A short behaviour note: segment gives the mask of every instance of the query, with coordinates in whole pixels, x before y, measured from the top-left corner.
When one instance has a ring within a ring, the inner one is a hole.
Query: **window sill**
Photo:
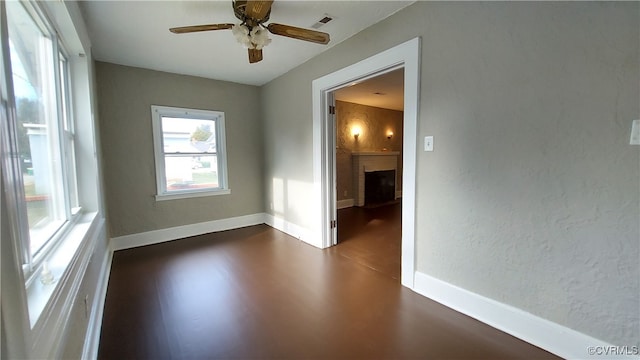
[[[209,196],[223,195],[227,195],[231,193],[231,189],[220,189],[222,190],[199,191],[184,192],[180,193],[160,194],[155,196],[157,202],[158,201],[173,200],[178,199],[193,198]]]
[[[41,316],[52,309],[56,305],[54,299],[57,301],[63,288],[70,275],[71,270],[84,251],[79,251],[81,248],[86,249],[89,245],[86,240],[90,234],[94,232],[97,225],[98,212],[92,212],[81,215],[80,219],[69,229],[64,238],[57,247],[45,259],[52,274],[54,279],[53,283],[44,285],[40,280],[41,274],[34,274],[35,279],[29,283],[27,287],[28,309],[31,329],[33,329],[41,318],[45,319],[49,316]]]

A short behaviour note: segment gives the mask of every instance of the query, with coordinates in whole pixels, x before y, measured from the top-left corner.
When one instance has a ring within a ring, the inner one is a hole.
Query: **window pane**
[[[163,145],[165,154],[170,153],[216,153],[216,147],[215,120],[205,120],[182,118],[169,117],[163,116],[162,119]]]
[[[218,164],[216,155],[210,156],[191,156],[165,155],[166,188],[169,192],[173,191],[190,190],[219,188],[218,173]]]
[[[18,150],[22,162],[23,184],[26,198],[30,236],[30,254],[36,254],[64,222],[66,217],[63,210],[63,191],[60,165],[61,161],[57,123],[57,111],[55,93],[55,80],[52,41],[38,26],[20,3],[11,1],[7,3],[10,56],[17,114]]]

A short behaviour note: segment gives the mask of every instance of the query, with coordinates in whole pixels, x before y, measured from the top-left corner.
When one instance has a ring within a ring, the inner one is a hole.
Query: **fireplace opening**
[[[377,171],[365,172],[365,184],[364,188],[365,198],[365,206],[386,203],[395,200],[395,170],[386,170],[382,171]]]

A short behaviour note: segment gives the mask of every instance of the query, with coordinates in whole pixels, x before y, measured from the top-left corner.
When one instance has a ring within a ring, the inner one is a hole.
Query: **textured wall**
[[[109,227],[113,237],[172,227],[263,212],[262,187],[262,147],[261,126],[259,120],[259,91],[256,87],[98,62],[96,66],[99,101],[101,147],[104,159],[104,174]],[[225,126],[227,150],[228,177],[231,194],[164,201],[155,201],[156,187],[151,116],[151,104],[221,111],[225,112]]]
[[[418,269],[423,272],[586,333],[622,345],[640,344],[639,229],[639,147],[629,146],[631,120],[639,117],[640,82],[639,65],[640,21],[638,3],[508,4],[459,6],[434,6],[425,21],[427,33],[440,34],[425,39],[425,48],[435,50],[423,52],[423,131],[435,135],[436,154],[420,153],[418,171],[421,189],[418,195]],[[458,23],[453,31],[441,31],[442,25]]]
[[[352,152],[363,151],[400,151],[398,158],[397,190],[402,190],[402,148],[403,112],[340,101],[336,101],[336,166],[337,200],[354,199],[352,173]],[[356,140],[350,131],[353,126],[358,126],[362,129],[362,133]],[[387,138],[387,131],[393,131],[392,139]]]
[[[435,152],[421,152],[419,143],[417,157],[416,261],[419,271],[595,337],[620,345],[640,344],[640,249],[640,147],[629,145],[631,120],[640,118],[639,100],[640,4],[636,2],[417,2],[264,86],[265,142],[266,179],[294,179],[303,184],[313,183],[312,158],[311,81],[415,37],[422,37],[421,82],[418,136],[435,135]],[[301,187],[284,191],[289,208],[304,208],[310,198]],[[304,212],[284,212],[285,219],[300,225],[311,223]],[[268,202],[275,196],[266,186]]]

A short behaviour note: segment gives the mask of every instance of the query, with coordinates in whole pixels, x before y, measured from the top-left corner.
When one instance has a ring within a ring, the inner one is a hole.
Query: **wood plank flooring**
[[[105,305],[99,353],[99,359],[552,359],[553,355],[454,311],[402,287],[399,282],[399,253],[396,260],[385,260],[385,253],[375,254],[377,248],[384,252],[400,251],[376,238],[382,226],[384,216],[356,212],[344,218],[339,226],[343,242],[334,248],[319,250],[265,225],[261,225],[189,238],[151,246],[119,251],[114,254]],[[380,243],[365,254],[357,254],[357,247],[363,248],[366,237]],[[355,235],[362,224],[369,236]]]
[[[338,210],[338,246],[325,250],[332,253],[346,257],[373,270],[390,276],[400,282],[401,262],[401,203],[397,202],[387,205],[373,208],[353,207]]]

